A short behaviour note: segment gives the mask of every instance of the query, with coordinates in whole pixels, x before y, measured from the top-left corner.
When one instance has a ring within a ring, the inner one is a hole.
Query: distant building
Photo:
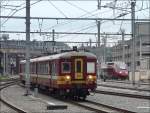
[[[135,25],[135,35],[136,33],[135,40],[135,62],[136,70],[139,70],[142,62],[145,60],[149,59],[150,57],[147,55],[150,54],[150,46],[146,46],[142,44],[149,42],[150,44],[150,23],[146,22],[137,22]],[[130,71],[132,70],[132,64],[133,50],[132,52],[133,46],[133,40],[131,39],[129,40],[124,42],[124,43],[123,45],[121,41],[119,44],[118,44],[112,47],[112,61],[123,61],[123,59],[128,66]],[[143,64],[142,63],[142,67],[144,64],[146,68],[150,67],[147,65],[150,65],[148,61],[147,63]],[[124,53],[123,52],[123,46],[124,48]],[[123,53],[124,55],[124,56],[123,58]]]
[[[0,70],[1,72],[2,68],[4,73],[4,69],[6,69],[5,71],[9,73],[18,73],[18,68],[19,60],[23,59],[25,58],[26,46],[26,41],[24,40],[1,40],[0,43]],[[69,49],[71,48],[66,44],[60,42],[44,41],[31,41],[30,44],[30,57],[36,57],[50,54],[57,51]],[[11,71],[13,70],[14,72]],[[5,57],[5,61],[4,59]],[[5,68],[4,67],[5,65]]]
[[[133,40],[132,39],[124,41],[124,45],[121,40],[115,45],[111,47],[104,47],[104,45],[102,45],[99,47],[92,47],[90,46],[80,47],[86,49],[93,53],[97,56],[99,62],[102,62],[107,61],[105,62],[112,61],[124,61],[128,66],[129,71],[133,70],[132,69],[132,64],[133,50]],[[146,43],[150,43],[150,23],[146,22],[137,22],[135,25],[135,35],[136,33],[135,40],[135,59],[136,71],[140,70],[141,67],[146,69],[150,69],[150,45],[143,45]],[[124,54],[123,52],[123,46],[124,48]],[[123,56],[124,55],[124,58]]]
[[[97,57],[99,63],[102,62],[107,62],[111,61],[111,55],[112,57],[111,52],[111,47],[106,47],[103,45],[99,46],[101,47],[93,47],[89,46],[81,47],[81,48],[89,51],[95,54]]]

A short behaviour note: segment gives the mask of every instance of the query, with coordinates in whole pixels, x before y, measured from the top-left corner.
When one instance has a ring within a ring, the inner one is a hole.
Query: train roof
[[[30,62],[35,62],[44,61],[56,59],[65,58],[69,58],[73,56],[86,56],[88,58],[96,58],[96,55],[92,54],[94,53],[86,52],[81,51],[83,52],[72,51],[70,52],[66,52],[52,55],[45,56],[36,58],[30,59]],[[27,60],[24,60],[20,61],[20,63],[25,63],[26,61]]]

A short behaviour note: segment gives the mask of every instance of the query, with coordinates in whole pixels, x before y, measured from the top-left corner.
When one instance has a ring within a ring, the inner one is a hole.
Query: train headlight
[[[121,74],[122,72],[123,71],[118,72]]]
[[[70,80],[72,78],[68,75],[66,75],[66,80]]]
[[[88,75],[87,79],[88,78],[90,80],[94,79],[93,78],[93,76],[92,75]]]

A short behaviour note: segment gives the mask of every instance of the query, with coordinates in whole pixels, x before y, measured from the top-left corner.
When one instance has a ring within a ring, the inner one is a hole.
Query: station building
[[[6,72],[5,74],[17,74],[18,72],[19,61],[23,59],[25,59],[26,47],[26,41],[24,40],[9,40],[9,35],[5,35],[7,34],[3,35],[2,36],[2,40],[0,42],[0,73],[3,74]],[[65,44],[60,42],[44,41],[35,41],[35,40],[30,42],[30,57],[32,58],[45,55],[49,55],[50,54],[54,52],[52,51],[56,52],[62,50],[70,49],[70,47],[69,46]]]
[[[149,61],[150,55],[150,45],[147,44],[150,43],[150,23],[144,22],[137,22],[135,25],[135,35],[136,33],[135,38],[135,63],[136,71],[138,71],[142,68],[141,67],[146,69],[150,69],[150,59]],[[133,52],[133,39],[129,39],[131,40],[124,41],[124,43],[121,42],[117,44],[118,45],[112,47],[112,61],[124,61],[128,66],[129,71],[133,70],[132,69]],[[123,50],[124,47],[124,52]],[[123,56],[124,54],[124,58]]]
[[[150,75],[150,40],[150,23],[148,22],[136,22],[135,25],[135,67],[136,67],[135,71],[137,71],[134,73],[138,73],[142,71],[142,74],[140,75]],[[83,47],[85,48],[97,55],[98,61],[101,62],[107,61],[105,62],[114,61],[122,61],[126,63],[128,67],[129,72],[131,72],[133,68],[132,69],[133,57],[133,41],[132,37],[128,37],[131,39],[123,41],[121,39],[118,43],[111,47],[104,47],[104,45],[102,45],[99,47]],[[119,38],[122,39],[122,37]]]

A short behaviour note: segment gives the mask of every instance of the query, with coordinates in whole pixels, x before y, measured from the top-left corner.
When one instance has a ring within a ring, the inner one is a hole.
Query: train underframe
[[[30,84],[32,88],[36,88],[44,90],[48,92],[52,95],[62,98],[65,98],[78,100],[80,99],[85,100],[88,95],[90,95],[90,93],[95,91],[95,86],[97,85],[90,85],[89,87],[85,87],[85,85],[75,85],[72,87],[63,87],[59,88],[61,87],[56,88],[52,88],[51,86],[51,88],[48,86],[44,86],[40,84],[30,83],[32,84]],[[25,84],[25,81],[23,80],[22,79],[22,83]]]
[[[89,96],[90,92],[89,93],[88,89],[83,88],[77,89],[73,88],[71,89],[55,89],[54,94],[55,94],[61,97],[67,98],[71,99],[69,98],[74,99],[81,99],[85,100],[88,94]]]
[[[95,90],[93,89],[96,89],[92,86],[88,87],[85,87],[85,85],[74,85],[71,87],[57,88],[53,88],[53,91],[51,91],[55,94],[60,96],[61,97],[75,99],[80,99],[85,100],[88,95],[90,95],[90,92],[94,92]]]

